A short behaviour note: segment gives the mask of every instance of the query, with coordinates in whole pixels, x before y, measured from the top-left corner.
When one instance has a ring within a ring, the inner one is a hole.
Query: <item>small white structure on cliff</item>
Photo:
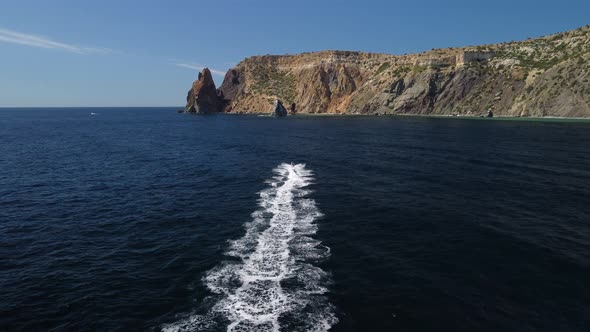
[[[413,62],[413,66],[435,67],[439,67],[454,66],[461,67],[468,63],[472,62],[476,62],[488,60],[492,58],[496,55],[496,51],[486,50],[461,50],[454,55],[439,56],[423,57],[417,57]]]
[[[456,55],[456,59],[455,61],[457,66],[462,66],[470,62],[477,62],[487,60],[492,58],[497,54],[493,51],[487,51],[467,50],[463,51]]]

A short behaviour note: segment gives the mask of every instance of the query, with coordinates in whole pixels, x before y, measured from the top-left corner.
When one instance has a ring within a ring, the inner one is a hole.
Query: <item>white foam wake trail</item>
[[[269,182],[269,187],[260,193],[260,209],[252,214],[253,220],[245,225],[246,233],[242,238],[232,241],[227,255],[237,257],[239,261],[226,261],[208,272],[203,279],[206,285],[216,296],[216,300],[206,315],[195,315],[164,327],[164,331],[191,331],[218,330],[225,324],[228,332],[257,331],[326,331],[337,322],[333,309],[324,295],[328,278],[326,273],[311,263],[329,256],[329,249],[311,237],[318,230],[314,222],[321,214],[316,206],[315,201],[305,197],[311,192],[305,189],[313,180],[312,172],[302,164],[283,164],[274,169],[275,175]]]

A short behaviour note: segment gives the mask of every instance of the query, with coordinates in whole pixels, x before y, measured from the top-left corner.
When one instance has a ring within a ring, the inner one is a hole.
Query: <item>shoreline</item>
[[[497,116],[491,117],[462,115],[456,116],[452,115],[432,114],[360,114],[338,113],[299,113],[294,115],[289,114],[287,117],[384,117],[395,118],[393,117],[424,118],[461,119],[470,120],[484,120],[515,121],[527,121],[550,122],[590,122],[590,117],[568,117],[550,116],[538,117],[530,116],[526,117],[508,116]],[[221,114],[234,115],[244,115],[268,117],[272,117],[271,113],[257,113],[253,112],[243,113],[228,112]]]

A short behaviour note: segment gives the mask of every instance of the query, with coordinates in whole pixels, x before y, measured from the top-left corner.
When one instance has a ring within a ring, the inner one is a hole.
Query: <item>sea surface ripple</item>
[[[590,125],[588,121],[414,118],[406,117],[297,117],[277,118],[242,115],[194,116],[176,113],[174,108],[22,108],[0,110],[0,331],[130,331],[191,330],[191,326],[203,331],[420,331],[589,331],[590,321]]]

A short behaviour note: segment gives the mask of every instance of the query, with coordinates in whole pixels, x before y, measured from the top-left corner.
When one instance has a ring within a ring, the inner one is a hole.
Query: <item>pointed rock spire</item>
[[[195,113],[211,113],[220,112],[223,104],[220,102],[214,82],[210,71],[208,68],[204,68],[199,74],[197,79],[193,84],[187,95],[187,104],[184,112]]]

